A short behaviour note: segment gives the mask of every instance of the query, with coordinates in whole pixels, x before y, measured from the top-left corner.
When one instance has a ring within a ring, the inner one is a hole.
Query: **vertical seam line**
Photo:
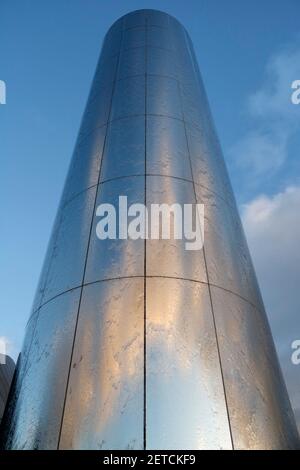
[[[27,373],[27,366],[36,331],[39,314],[42,305],[49,276],[50,271],[52,264],[55,250],[55,246],[57,241],[60,228],[62,220],[62,216],[63,212],[59,213],[60,210],[63,211],[63,207],[59,209],[54,221],[52,231],[56,230],[55,229],[56,223],[57,220],[57,231],[53,233],[54,239],[52,249],[50,246],[51,244],[52,232],[50,238],[46,251],[45,257],[47,258],[48,250],[51,248],[51,252],[49,261],[49,265],[47,267],[44,281],[42,285],[42,290],[38,304],[38,308],[34,311],[32,316],[36,315],[32,332],[32,335],[30,339],[29,344],[27,355],[24,359],[24,363],[23,374],[20,378],[20,384],[16,393],[16,400],[20,399],[19,398],[23,382]],[[19,378],[19,371],[21,367],[22,358],[19,363],[19,368],[16,375],[16,385]],[[43,270],[44,266],[42,266],[42,271],[40,276],[43,276]],[[38,290],[40,287],[38,283]]]
[[[203,242],[203,255],[205,268],[207,279],[207,283],[209,295],[212,317],[216,342],[218,356],[221,376],[226,409],[227,416],[229,429],[232,448],[234,449],[233,439],[230,419],[226,391],[225,382],[222,363],[219,344],[218,337],[217,329],[214,311],[213,305],[212,298],[211,288],[209,279],[207,263],[205,251],[204,246],[204,233],[202,234]],[[190,167],[191,173],[193,190],[196,204],[197,202],[197,198],[194,178],[192,165],[189,146],[186,127],[185,118],[183,107],[182,95],[181,90],[181,85],[179,79],[177,81],[182,114],[187,148]]]
[[[143,379],[144,391],[143,402],[144,400],[143,409],[143,447],[146,451],[147,439],[146,433],[147,425],[146,405],[147,395],[147,381],[146,372],[147,374],[146,365],[146,348],[147,344],[146,331],[146,315],[147,285],[147,281],[146,277],[147,271],[147,267],[146,263],[147,259],[147,251],[146,253],[147,243],[146,237],[145,235],[144,246],[144,333],[144,374]],[[144,83],[145,89],[144,105],[145,107],[145,124],[144,133],[145,131],[144,140],[144,164],[145,168],[144,187],[144,202],[145,208],[147,203],[147,42],[148,38],[147,31],[147,15],[145,15],[145,85]]]
[[[102,151],[102,155],[99,170],[98,179],[95,196],[94,205],[92,213],[89,236],[88,240],[84,267],[80,294],[76,319],[73,340],[71,352],[70,361],[66,385],[65,394],[62,413],[59,433],[58,438],[57,449],[59,450],[63,425],[66,404],[69,385],[70,378],[71,368],[75,346],[78,325],[83,292],[84,285],[84,281],[86,272],[89,250],[93,226],[95,211],[100,184],[99,185],[101,175],[102,165],[104,159],[107,139],[107,136],[109,131],[109,127],[107,125]],[[120,60],[120,54],[122,46],[123,38],[123,32],[124,20],[122,23],[122,33],[119,50],[117,63],[116,65],[115,78],[113,82],[111,95],[110,104],[108,115],[108,122],[109,120],[112,108],[113,99],[115,91]]]

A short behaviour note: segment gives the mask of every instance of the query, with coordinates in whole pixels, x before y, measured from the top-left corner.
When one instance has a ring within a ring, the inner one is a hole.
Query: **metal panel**
[[[141,175],[145,173],[145,119],[143,115],[136,117],[131,117],[111,122],[109,128],[106,142],[106,146],[101,171],[101,175],[100,180],[103,181],[114,178],[135,175]]]
[[[122,38],[123,22],[123,18],[121,18],[115,22],[109,30],[106,35],[104,39],[103,45],[101,53],[101,57],[105,58],[106,59],[119,53],[120,45]]]
[[[194,181],[197,184],[203,185],[211,191],[216,193],[234,207],[235,207],[235,203],[233,194],[227,171],[220,146],[217,138],[212,131],[209,134],[203,129],[188,125],[186,129]]]
[[[178,177],[187,179],[191,181],[192,179],[187,145],[184,124],[182,121],[161,116],[147,116],[147,173]]]
[[[150,26],[150,24],[147,28],[147,42],[148,46],[155,47],[163,48],[165,49],[174,51],[175,50],[173,44],[172,38],[168,29],[165,29],[160,27],[154,26]]]
[[[198,80],[194,62],[191,59],[191,53],[187,49],[184,44],[184,36],[176,34],[173,39],[175,50],[177,62],[177,67],[178,79],[180,80],[180,84],[182,88],[190,92],[192,98],[193,93],[195,98],[199,92],[204,93],[201,80],[202,79]],[[201,111],[201,108],[207,113],[207,108],[203,106],[208,103],[203,102],[201,107],[198,111]],[[188,112],[186,117],[190,120],[190,116]]]
[[[88,101],[85,112],[83,117],[82,122],[79,133],[79,139],[85,138],[87,134],[88,134],[97,128],[102,126],[107,123],[110,109],[113,84],[111,84],[106,87],[99,90],[97,94],[93,94]]]
[[[194,282],[171,279],[154,279],[147,279],[146,297],[147,301],[147,321],[146,325],[147,337],[146,365],[147,429],[147,449],[231,449],[231,441],[215,335],[207,286]]]
[[[165,30],[169,38],[172,43],[172,48],[175,52],[178,63],[179,63],[181,58],[184,57],[186,58],[186,63],[189,69],[192,66],[191,61],[191,57],[190,50],[186,41],[186,34],[185,29],[176,21],[178,20],[172,21],[175,19],[171,17],[168,30]],[[182,74],[186,70],[181,70]]]
[[[170,77],[176,79],[177,77],[176,56],[172,51],[168,51],[164,49],[156,47],[147,47],[147,72],[148,74],[165,76]]]
[[[230,206],[222,199],[215,194],[197,185],[196,190],[198,203],[204,204],[205,219],[204,230],[204,248],[206,256],[208,275],[210,283],[227,289],[243,297],[258,307],[259,309],[263,310],[263,304],[251,260],[240,219],[236,209]]]
[[[52,229],[51,235],[48,244],[46,254],[39,279],[38,284],[33,303],[31,311],[31,315],[38,310],[42,302],[49,269],[53,254],[53,252],[56,241],[61,220],[62,209],[61,205],[58,209]]]
[[[42,303],[65,291],[79,286],[82,282],[90,230],[95,200],[96,188],[94,187],[74,198],[64,207],[58,232],[53,250],[53,255],[48,267],[47,281],[45,287]]]
[[[167,28],[169,25],[169,15],[163,12],[157,11],[158,10],[146,9],[145,12],[147,19],[147,24],[152,25],[154,25]]]
[[[147,79],[147,114],[155,114],[173,117],[175,118],[182,119],[182,112],[181,107],[180,96],[177,81],[173,79],[165,77],[157,76],[149,76]]]
[[[27,371],[31,366],[33,358],[30,354],[31,347],[33,340],[37,322],[39,313],[39,309],[30,317],[27,323],[25,331],[25,335],[22,346],[22,352],[20,356],[19,365],[19,378],[21,382],[25,376]]]
[[[140,26],[145,26],[146,22],[146,19],[145,10],[137,10],[132,12],[131,12],[124,16],[124,28],[126,29],[135,27]]]
[[[112,57],[106,58],[101,55],[99,59],[97,67],[92,84],[89,96],[89,101],[93,100],[96,95],[98,94],[100,89],[108,88],[112,84],[115,79],[117,70],[118,60],[118,54]]]
[[[128,29],[124,31],[123,36],[122,49],[125,50],[137,47],[144,47],[146,43],[146,28],[144,27],[138,27],[136,28]]]
[[[20,394],[15,405],[11,426],[12,431],[8,438],[7,447],[14,449],[56,449],[58,441],[68,373],[74,332],[79,300],[79,289],[58,297],[41,308],[37,321],[30,350],[31,363],[23,379]]]
[[[111,120],[117,119],[134,115],[140,115],[145,113],[145,76],[140,76],[136,77],[132,77],[125,79],[117,81],[113,99],[111,116]]]
[[[183,77],[184,74],[181,74],[181,84],[180,86],[181,90],[182,106],[184,118],[186,122],[191,124],[197,127],[206,125],[210,126],[209,121],[209,114],[207,108],[206,97],[204,91],[199,88],[199,84],[193,80],[192,83],[184,82]],[[202,106],[197,105],[201,101]]]
[[[181,239],[175,240],[173,234],[173,223],[174,219],[172,216],[170,220],[172,229],[170,239],[162,239],[158,240],[152,239],[147,240],[147,255],[146,272],[148,276],[164,276],[196,280],[206,282],[207,280],[202,250],[186,250],[185,239]],[[150,213],[150,204],[172,204],[176,203],[182,205],[195,203],[194,191],[192,183],[168,177],[154,176],[147,176],[147,180],[146,184],[147,190],[147,206]]]
[[[106,133],[106,126],[105,126],[93,131],[76,145],[65,185],[63,196],[63,202],[66,202],[83,191],[98,183],[99,171],[101,163],[104,141]]]
[[[101,240],[97,237],[96,230],[97,223],[100,221],[100,217],[94,217],[93,226],[91,234],[90,245],[86,270],[85,282],[88,283],[106,279],[128,276],[143,276],[144,272],[144,240],[120,239],[118,230],[116,239],[108,239]],[[128,206],[135,203],[144,203],[144,176],[138,176],[118,179],[101,184],[99,188],[96,207],[103,203],[113,204],[117,211],[116,221],[118,226],[119,210],[118,212],[119,200],[119,196],[127,196],[127,200]],[[132,220],[132,217],[127,220]]]
[[[144,279],[124,279],[97,283],[84,288],[81,305],[74,352],[60,444],[60,449],[143,449],[143,367],[144,329],[143,325],[144,311]]]
[[[257,310],[247,302],[233,294],[212,286],[212,299],[217,328],[230,421],[232,430],[234,447],[238,449],[277,449],[296,448],[299,443],[296,427],[282,378],[265,313]]]
[[[145,54],[144,47],[139,47],[127,50],[123,50],[120,55],[120,61],[118,73],[118,79],[122,79],[127,78],[133,76],[141,75],[145,74]]]

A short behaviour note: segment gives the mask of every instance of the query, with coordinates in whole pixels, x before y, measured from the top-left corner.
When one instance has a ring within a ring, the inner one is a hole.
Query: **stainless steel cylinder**
[[[28,325],[14,389],[5,419],[4,444],[6,448],[30,449],[292,449],[299,445],[298,435],[232,191],[189,36],[177,20],[167,14],[152,10],[140,10],[126,15],[113,24],[106,36],[86,107]],[[117,204],[119,195],[126,195],[129,203],[205,203],[205,228],[204,249],[196,251],[186,251],[183,240],[99,240],[96,235],[96,209],[100,203]]]

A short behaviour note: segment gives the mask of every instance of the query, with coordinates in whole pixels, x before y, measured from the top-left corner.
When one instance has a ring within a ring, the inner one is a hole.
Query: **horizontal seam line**
[[[52,297],[38,307],[30,316],[26,324],[26,328],[31,321],[32,321],[34,317],[38,315],[40,309],[52,301],[61,296],[68,293],[80,288],[99,283],[125,279],[144,279],[144,277],[151,279],[153,278],[166,279],[172,279],[181,280],[203,285],[208,285],[208,282],[194,279],[175,276],[157,275],[145,275],[147,276],[141,275],[122,276],[96,280],[96,281],[87,282],[66,290]],[[241,299],[249,304],[259,312],[264,313],[257,306],[247,299],[239,294],[228,289],[210,282],[211,286],[219,289],[229,293]]]
[[[64,209],[68,204],[81,195],[86,192],[98,186],[99,185],[104,184],[118,180],[129,178],[134,178],[146,176],[168,178],[187,182],[188,183],[194,183],[191,179],[170,175],[151,173],[142,173],[138,174],[134,174],[112,177],[114,178],[109,178],[98,183],[96,183],[77,193],[69,199],[68,199],[63,202],[62,209]],[[196,187],[202,188],[209,191],[220,199],[231,209],[235,209],[225,198],[217,193],[206,186],[199,183],[195,183]]]
[[[99,129],[101,129],[116,121],[118,121],[135,117],[145,117],[145,113],[133,113],[131,114],[130,114],[114,118],[114,119],[107,120],[103,123],[91,129],[89,132],[83,133],[82,137],[77,139],[76,146],[81,145],[85,140],[87,138],[94,132]],[[184,123],[189,127],[191,127],[197,130],[202,131],[203,129],[192,121],[187,121],[184,119],[177,116],[173,116],[168,114],[158,113],[147,113],[147,116],[154,116],[165,117],[183,122]],[[80,128],[79,130],[79,135],[80,137]]]

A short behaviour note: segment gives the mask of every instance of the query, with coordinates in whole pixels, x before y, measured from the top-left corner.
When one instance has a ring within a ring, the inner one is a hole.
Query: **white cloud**
[[[242,207],[242,219],[262,292],[278,352],[294,410],[297,417],[299,430],[300,430],[300,365],[296,366],[292,364],[291,359],[292,352],[291,343],[296,339],[300,339],[300,216],[300,186],[289,187],[272,197],[261,195]]]
[[[280,51],[270,59],[266,67],[266,76],[262,87],[250,96],[248,102],[249,111],[253,117],[266,119],[266,117],[272,121],[278,119],[283,120],[287,120],[290,126],[292,121],[296,125],[297,115],[299,120],[298,107],[292,104],[291,97],[293,91],[291,87],[293,82],[300,78],[300,41],[298,38],[294,43]]]
[[[289,142],[295,133],[300,130],[300,106],[292,103],[291,98],[293,91],[291,87],[293,82],[300,78],[300,36],[294,43],[283,49],[273,56],[266,65],[265,77],[260,88],[250,95],[247,101],[246,114],[252,121],[252,128],[229,150],[229,156],[233,164],[239,169],[247,170],[248,176],[247,180],[256,183],[260,183],[266,174],[275,173],[280,169],[287,159]]]
[[[246,135],[232,147],[230,152],[231,156],[234,160],[237,167],[248,172],[250,170],[252,173],[252,179],[268,172],[270,175],[270,171],[275,172],[283,164],[287,157],[287,149],[288,137],[287,133],[281,131],[274,135],[273,132],[265,132],[261,130],[253,131]]]

